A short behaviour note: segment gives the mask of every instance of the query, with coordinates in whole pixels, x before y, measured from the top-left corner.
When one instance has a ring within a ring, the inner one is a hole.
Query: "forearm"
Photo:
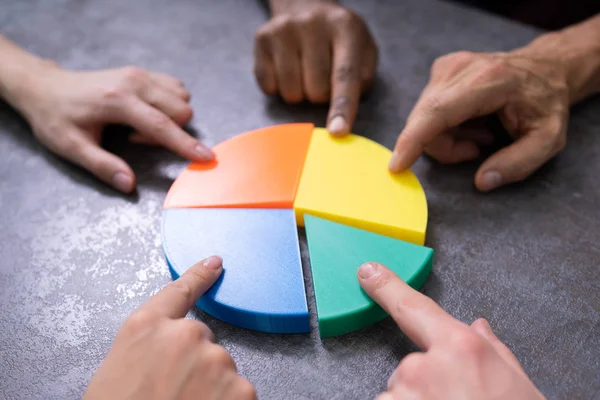
[[[271,15],[275,16],[276,15],[287,12],[293,12],[298,9],[304,9],[308,6],[322,4],[336,4],[338,0],[269,0],[269,4],[271,12]]]
[[[600,92],[600,13],[594,17],[560,31],[552,32],[541,36],[523,49],[541,57],[559,58],[565,69],[569,91],[569,96],[571,104],[575,103]]]
[[[36,74],[53,62],[42,59],[20,48],[9,40],[0,34],[0,97],[6,101],[19,111],[23,112],[25,99],[33,91],[33,82]]]

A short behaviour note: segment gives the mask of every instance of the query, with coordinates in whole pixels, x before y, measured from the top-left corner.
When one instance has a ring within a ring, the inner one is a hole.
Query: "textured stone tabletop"
[[[108,143],[133,166],[139,182],[137,195],[126,197],[97,182],[88,174],[53,157],[34,140],[26,124],[8,107],[0,104],[0,398],[62,399],[79,397],[107,351],[117,329],[129,313],[171,279],[160,246],[161,205],[167,190],[186,162],[164,150],[130,145],[118,140]],[[476,192],[471,181],[476,165],[443,167],[423,158],[414,168],[427,193],[430,213],[427,244],[436,250],[434,269],[422,290],[456,317],[470,324],[476,317],[487,317],[501,339],[513,350],[534,382],[551,399],[600,399],[600,99],[594,99],[573,110],[567,150],[528,181],[485,196]],[[251,72],[253,32],[267,18],[262,4],[250,0],[41,1],[3,1],[0,7],[0,31],[29,50],[54,59],[66,67],[84,69],[136,65],[173,74],[186,82],[196,115],[191,125],[210,146],[243,131],[284,122],[310,121],[323,126],[327,107],[303,106],[287,107],[260,94]],[[373,92],[364,101],[354,130],[390,148],[427,79],[430,63],[441,54],[460,49],[479,51],[507,50],[526,43],[538,33],[531,28],[465,8],[432,0],[364,1],[347,1],[367,19],[382,51],[379,73]],[[370,399],[380,392],[400,359],[414,348],[389,320],[356,333],[321,341],[316,334],[283,336],[244,331],[194,311],[193,316],[205,320],[237,362],[240,373],[254,383],[262,399]],[[311,288],[308,281],[312,325],[316,326]],[[309,266],[303,243],[303,262]]]

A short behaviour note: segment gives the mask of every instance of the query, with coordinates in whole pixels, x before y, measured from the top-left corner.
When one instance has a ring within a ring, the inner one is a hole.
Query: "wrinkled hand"
[[[361,17],[349,10],[336,4],[305,1],[293,3],[293,6],[274,14],[271,20],[261,27],[257,32],[255,40],[255,76],[263,92],[270,95],[280,94],[286,102],[295,103],[306,100],[316,103],[331,103],[327,119],[329,131],[334,134],[348,133],[354,122],[361,94],[372,84],[377,62],[377,48],[367,26]]]
[[[377,398],[381,400],[430,399],[492,400],[507,399],[539,400],[544,398],[529,379],[513,354],[493,333],[486,320],[480,319],[469,326],[453,318],[429,298],[414,290],[384,266],[369,262],[359,268],[358,277],[361,285],[367,294],[387,311],[406,335],[422,349],[423,353],[412,353],[403,359],[388,381],[388,391]]]
[[[390,165],[390,170],[397,172],[408,168],[416,161],[423,151],[441,163],[456,163],[475,159],[481,155],[481,146],[493,141],[492,132],[471,131],[462,124],[475,118],[495,113],[514,140],[512,144],[491,155],[480,167],[475,176],[475,184],[480,191],[488,191],[509,183],[523,180],[565,147],[569,108],[569,93],[564,67],[558,62],[531,56],[525,48],[511,53],[480,54],[467,52],[452,53],[436,60],[432,67],[430,80],[410,115],[403,131],[398,139]]]
[[[166,74],[150,72],[134,67],[88,72],[74,72],[65,70],[53,65],[46,65],[43,70],[33,74],[23,95],[21,110],[32,126],[36,138],[45,146],[58,155],[84,168],[103,181],[126,193],[131,192],[135,187],[135,175],[125,161],[100,147],[103,128],[109,124],[129,125],[136,130],[129,138],[134,142],[161,145],[190,160],[204,161],[214,158],[213,153],[179,127],[192,118],[192,111],[188,103],[190,96],[180,81]]]
[[[222,271],[222,260],[218,257],[211,257],[192,267],[177,280],[169,284],[147,302],[131,314],[121,327],[107,356],[92,379],[84,398],[88,400],[119,399],[132,400],[219,399],[255,399],[256,395],[253,386],[237,374],[235,363],[224,348],[215,344],[213,335],[209,328],[201,322],[184,318],[197,299],[215,283]]]

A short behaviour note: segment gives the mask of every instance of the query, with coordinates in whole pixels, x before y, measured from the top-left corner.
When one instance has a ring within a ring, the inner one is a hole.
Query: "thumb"
[[[482,164],[475,176],[475,184],[480,191],[491,191],[505,184],[520,181],[525,179],[561,150],[564,146],[564,140],[566,133],[566,125],[558,118],[550,118],[540,124],[536,129],[528,132],[523,136],[519,138],[512,144],[502,149],[491,156]]]
[[[68,146],[68,150],[60,152],[63,157],[87,170],[94,175],[100,180],[112,186],[118,190],[125,193],[129,193],[133,191],[136,183],[135,176],[131,168],[124,160],[100,147],[97,143],[87,140],[79,134],[71,139],[72,143]]]
[[[507,363],[517,369],[524,374],[525,373],[516,357],[509,348],[496,337],[492,330],[492,329],[487,320],[480,318],[475,321],[471,324],[471,328],[490,343],[495,350]]]

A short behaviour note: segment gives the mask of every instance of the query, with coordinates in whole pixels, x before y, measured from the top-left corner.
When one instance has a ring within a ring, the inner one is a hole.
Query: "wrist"
[[[38,96],[42,82],[42,78],[46,76],[53,71],[60,69],[54,62],[36,57],[27,53],[26,55],[13,62],[0,66],[0,96],[6,100],[9,104],[23,115],[26,119],[30,119],[29,110]]]
[[[337,0],[269,0],[269,2],[272,18],[282,14],[293,14],[303,10],[309,9],[319,5],[328,4],[337,4]]]
[[[600,27],[592,25],[587,27],[583,24],[560,31],[548,33],[537,38],[528,45],[517,51],[522,54],[526,54],[539,59],[546,60],[560,65],[563,70],[565,82],[569,92],[569,102],[573,104],[595,94],[600,93],[600,40]]]

